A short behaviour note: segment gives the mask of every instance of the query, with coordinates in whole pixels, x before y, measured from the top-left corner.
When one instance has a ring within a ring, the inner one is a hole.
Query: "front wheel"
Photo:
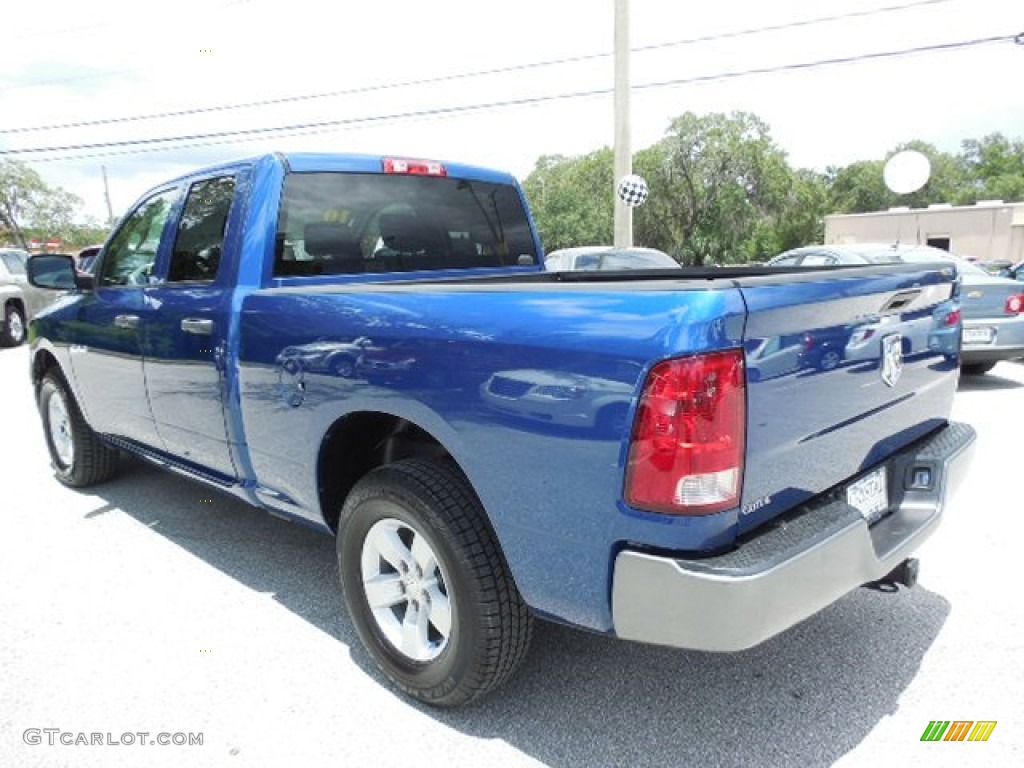
[[[55,472],[59,481],[68,486],[77,488],[95,485],[111,478],[117,470],[118,451],[100,441],[83,417],[73,396],[61,376],[53,370],[44,375],[39,389],[38,403],[47,445]]]
[[[375,469],[358,483],[345,502],[339,522],[337,546],[343,592],[357,632],[379,667],[393,682],[411,696],[435,706],[458,706],[488,692],[507,679],[525,656],[532,629],[532,617],[517,590],[480,506],[466,479],[453,465],[421,460],[406,460]]]
[[[0,337],[0,345],[11,347],[18,346],[23,343],[26,333],[26,328],[24,315],[18,306],[12,304],[5,306],[4,315],[4,323]]]
[[[333,375],[348,379],[353,377],[355,373],[355,362],[351,357],[345,356],[340,356],[331,361],[329,368]]]

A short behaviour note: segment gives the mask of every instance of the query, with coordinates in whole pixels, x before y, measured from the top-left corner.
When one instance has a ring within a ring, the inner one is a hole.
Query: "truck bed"
[[[308,435],[359,412],[385,413],[409,421],[441,441],[468,475],[485,506],[526,599],[542,612],[597,629],[609,629],[612,622],[603,593],[610,578],[608,552],[629,545],[693,555],[728,552],[739,536],[853,476],[946,423],[957,380],[957,362],[926,348],[928,334],[952,304],[953,280],[946,266],[889,265],[792,272],[758,266],[644,273],[531,273],[465,277],[390,275],[387,279],[291,278],[247,296],[242,306],[240,366],[241,402],[253,467],[269,498],[287,499],[289,510],[322,522],[315,479],[319,443]],[[622,500],[628,434],[645,374],[655,362],[672,357],[735,347],[746,349],[748,428],[742,503],[738,508],[714,515],[674,518],[631,509]],[[849,363],[844,356],[853,333],[884,321],[888,331],[926,340],[903,359],[902,379],[892,388],[880,379],[881,354]],[[327,349],[353,356],[351,375],[332,373]],[[837,365],[823,368],[815,342],[841,350]],[[782,362],[769,370],[765,343],[778,345]]]

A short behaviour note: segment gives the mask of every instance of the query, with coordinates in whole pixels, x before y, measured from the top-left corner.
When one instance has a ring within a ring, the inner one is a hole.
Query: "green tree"
[[[913,140],[898,146],[889,152],[884,160],[858,161],[842,168],[830,167],[826,172],[826,183],[828,190],[828,206],[831,213],[854,213],[882,211],[895,206],[908,206],[914,208],[923,208],[934,203],[951,203],[959,201],[963,197],[966,181],[963,163],[956,157],[941,151],[927,142]],[[884,180],[884,170],[887,160],[901,150],[917,150],[928,158],[931,168],[929,179],[921,189],[909,194],[897,195],[888,189]]]
[[[23,163],[15,160],[0,159],[0,225],[8,238],[23,248],[27,248],[27,240],[22,228],[22,222],[28,212],[32,210],[35,200],[44,195],[45,185],[36,172]]]
[[[883,177],[884,161],[877,160],[855,162],[843,167],[829,166],[825,174],[828,193],[828,208],[831,213],[854,213],[885,210],[894,204],[895,196],[886,188]]]
[[[981,199],[1000,199],[1006,201],[1024,201],[1024,139],[1011,140],[1000,133],[993,133],[979,140],[971,139],[963,141],[958,159],[965,179],[958,202],[969,204]]]
[[[40,237],[60,239],[64,241],[73,241],[78,227],[75,222],[76,215],[83,201],[77,196],[60,188],[46,190],[46,194],[39,196],[35,201],[26,219],[29,225]]]
[[[559,155],[541,156],[523,185],[546,252],[572,246],[611,243],[613,231],[613,152],[606,147],[585,155],[571,158]]]
[[[23,248],[27,248],[26,232],[45,238],[55,237],[67,240],[71,239],[76,229],[74,218],[82,203],[80,198],[60,188],[52,188],[44,182],[38,173],[20,161],[1,159],[0,164],[0,225],[6,232],[8,238]]]
[[[643,244],[665,250],[686,264],[737,263],[773,254],[780,237],[771,224],[783,221],[794,178],[784,152],[771,139],[768,126],[753,114],[741,112],[698,115],[688,112],[673,120],[664,140],[637,154],[635,167],[647,180],[651,191],[647,202],[635,214],[636,239]]]
[[[824,216],[828,209],[828,197],[824,174],[806,169],[796,169],[790,173],[789,183],[773,216],[761,220],[755,229],[753,250],[756,257],[767,258],[789,249],[809,244],[822,242],[824,237]]]

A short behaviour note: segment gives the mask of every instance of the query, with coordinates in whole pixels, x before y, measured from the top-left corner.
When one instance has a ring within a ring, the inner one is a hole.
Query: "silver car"
[[[28,321],[55,299],[54,292],[44,291],[28,284],[25,266],[29,255],[26,251],[12,248],[0,248],[0,305],[3,309],[2,324],[0,328],[0,346],[18,346],[25,340]]]

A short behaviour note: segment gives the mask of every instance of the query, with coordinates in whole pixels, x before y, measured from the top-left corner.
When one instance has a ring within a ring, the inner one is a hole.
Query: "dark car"
[[[1021,283],[1020,264],[1010,276],[992,275],[976,265],[942,250],[928,246],[868,243],[862,244],[806,246],[785,252],[767,262],[770,266],[832,266],[895,263],[918,263],[948,261],[954,264],[961,278],[962,342],[960,348],[962,371],[970,375],[984,374],[993,368],[998,361],[1024,356],[1024,287]],[[953,323],[937,329],[928,345],[934,348],[945,348],[949,345],[934,335],[942,333],[954,334],[956,329]]]

